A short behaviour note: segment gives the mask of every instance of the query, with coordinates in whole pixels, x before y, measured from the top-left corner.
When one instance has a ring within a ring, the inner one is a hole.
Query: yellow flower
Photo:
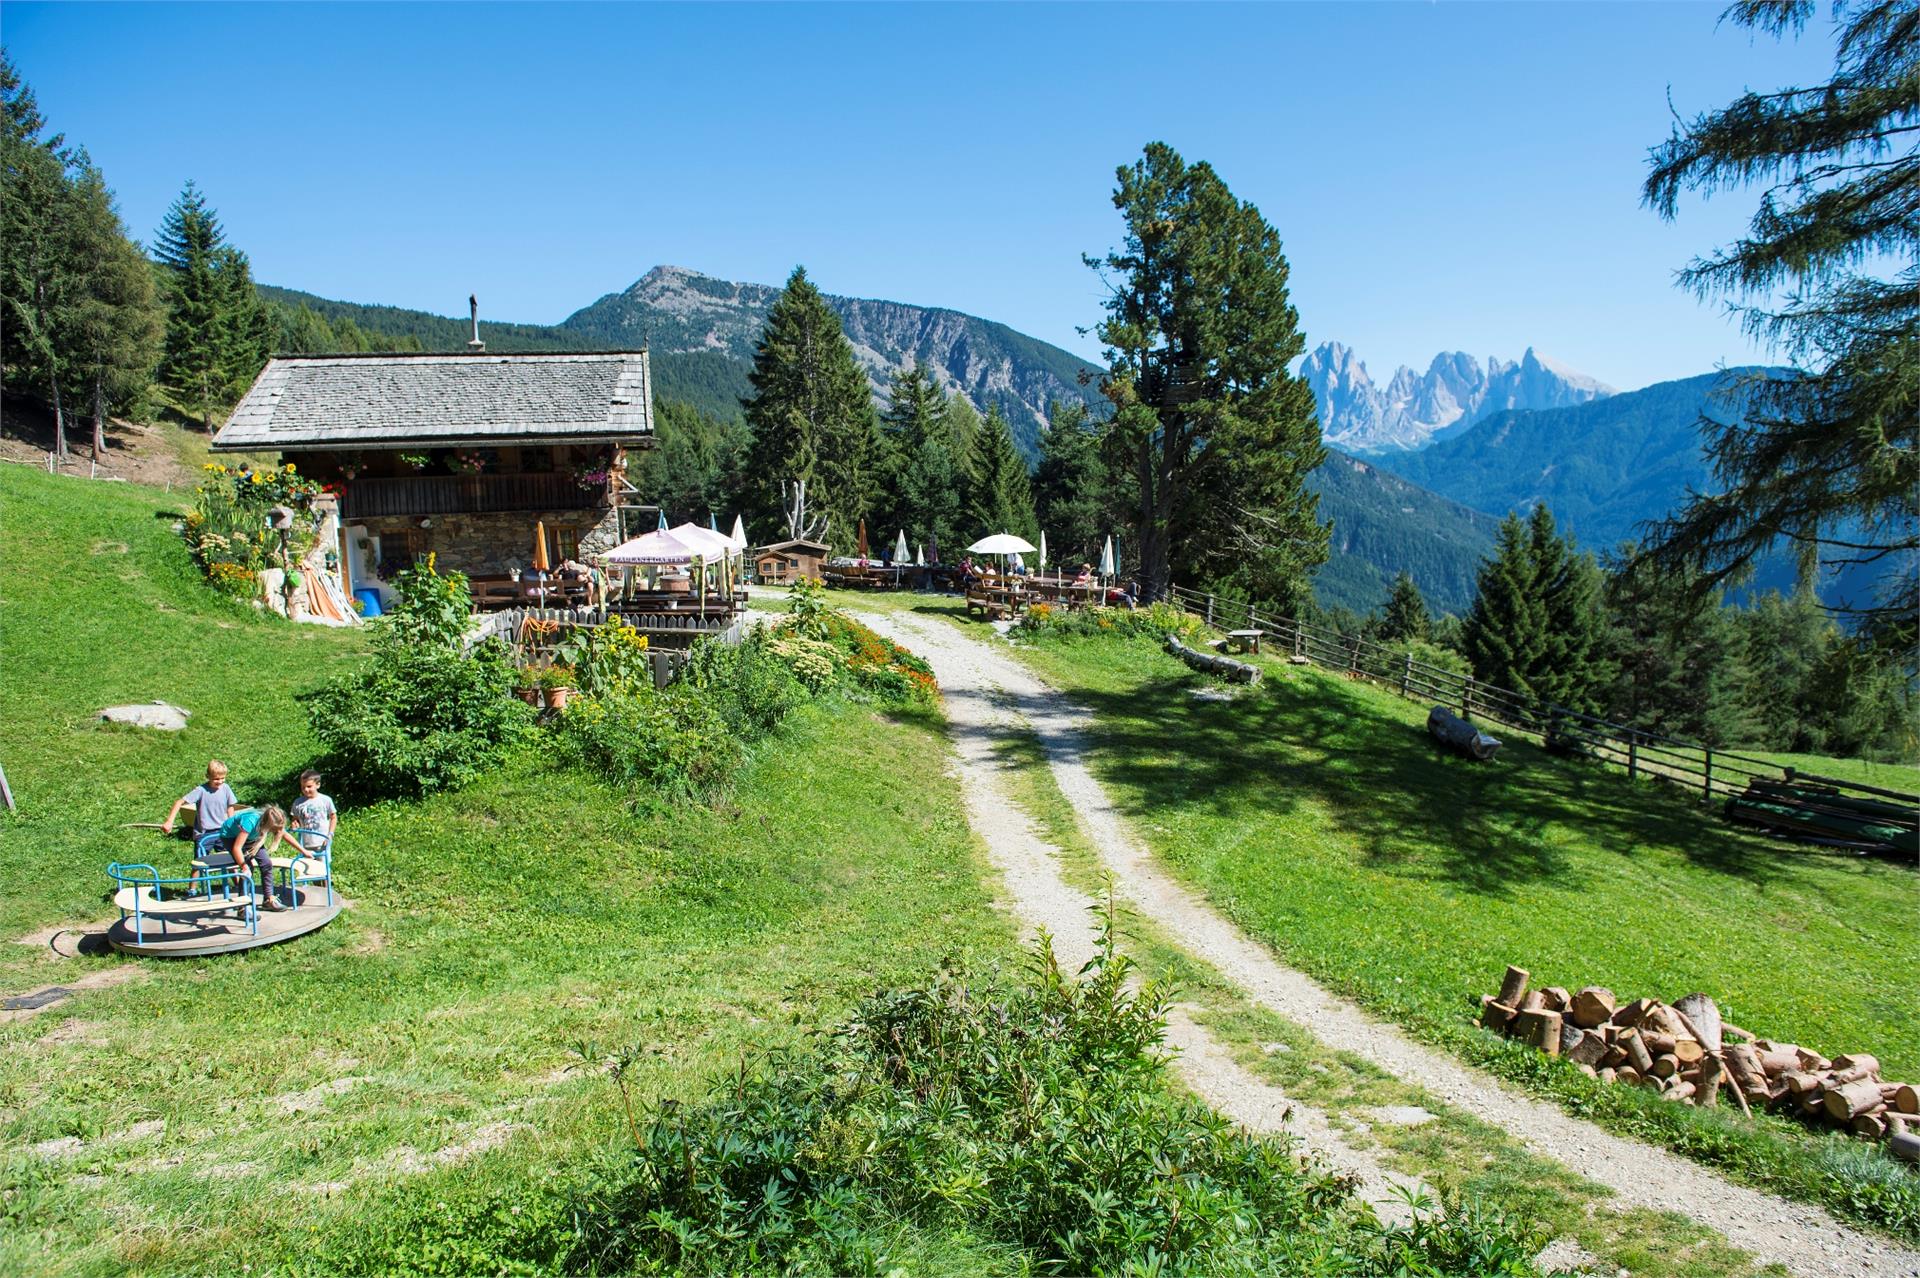
[[[258,484],[262,482],[262,476],[260,472],[251,472],[249,478],[251,483]]]
[[[427,565],[430,575],[436,573],[436,566],[437,552],[430,552],[427,561]]]
[[[286,463],[284,466],[284,471],[288,473],[294,473],[296,468],[294,463]]]

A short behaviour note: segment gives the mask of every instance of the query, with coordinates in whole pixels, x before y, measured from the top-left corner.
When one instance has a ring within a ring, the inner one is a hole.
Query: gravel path
[[[1010,731],[1029,725],[1047,753],[1052,773],[1113,877],[1115,891],[1193,955],[1208,962],[1258,1004],[1309,1028],[1330,1047],[1353,1052],[1513,1135],[1533,1150],[1612,1190],[1619,1206],[1683,1212],[1765,1263],[1777,1263],[1802,1278],[1920,1278],[1920,1253],[1844,1225],[1820,1209],[1788,1202],[1733,1182],[1677,1155],[1613,1135],[1404,1036],[1286,966],[1159,867],[1133,833],[1086,765],[1085,713],[1052,690],[994,640],[974,640],[943,621],[890,613],[861,619],[927,658],[946,697],[970,819],[987,843],[1022,919],[1052,931],[1062,959],[1076,965],[1090,952],[1087,897],[1062,883],[1054,853],[998,785],[994,745]],[[1264,1113],[1272,1123],[1272,1089],[1249,1074],[1219,1068],[1224,1056],[1191,1021],[1175,1017],[1184,1075],[1209,1103],[1240,1122]],[[1336,1165],[1350,1164],[1368,1181],[1375,1201],[1390,1176],[1362,1152],[1345,1148],[1321,1118],[1297,1106],[1309,1141]]]

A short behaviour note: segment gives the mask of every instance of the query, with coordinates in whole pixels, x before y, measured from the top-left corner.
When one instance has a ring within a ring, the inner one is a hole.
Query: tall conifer
[[[976,438],[967,512],[974,525],[970,537],[1006,532],[1031,540],[1037,536],[1030,477],[1010,427],[997,405],[992,405]]]
[[[1515,514],[1508,514],[1499,527],[1495,555],[1480,568],[1477,595],[1465,621],[1462,640],[1477,679],[1527,695],[1534,695],[1531,674],[1537,669],[1546,647],[1546,613],[1541,601],[1533,594],[1534,568],[1526,527]]]
[[[756,394],[743,402],[753,437],[748,460],[749,503],[755,519],[767,527],[779,523],[783,485],[796,479],[808,482],[808,508],[831,516],[830,536],[843,545],[851,543],[858,519],[866,515],[876,486],[877,421],[869,387],[835,314],[799,266],[769,310],[749,377]]]
[[[1054,402],[1049,409],[1049,424],[1041,439],[1041,453],[1033,484],[1036,520],[1047,534],[1054,559],[1062,565],[1097,561],[1098,549],[1107,522],[1104,498],[1106,485],[1098,438],[1083,404]]]
[[[1411,575],[1403,571],[1397,576],[1381,622],[1381,637],[1388,642],[1426,641],[1431,635],[1431,617],[1424,599]]]
[[[272,349],[273,331],[267,312],[256,294],[246,256],[228,243],[218,218],[194,183],[189,181],[166,215],[155,245],[155,258],[166,270],[169,311],[160,378],[211,430],[213,412],[242,393]]]

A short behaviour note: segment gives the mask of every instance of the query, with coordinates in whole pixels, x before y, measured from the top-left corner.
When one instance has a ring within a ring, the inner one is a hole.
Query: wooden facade
[[[754,554],[754,576],[756,581],[770,585],[789,585],[802,577],[817,580],[821,577],[824,562],[831,550],[824,544],[804,539],[795,539],[767,546]]]

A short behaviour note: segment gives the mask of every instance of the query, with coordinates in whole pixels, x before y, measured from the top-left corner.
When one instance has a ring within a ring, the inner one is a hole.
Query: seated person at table
[[[1117,586],[1106,590],[1106,600],[1109,605],[1120,605],[1132,610],[1136,605],[1136,600],[1132,590],[1134,583],[1129,582],[1127,590]]]
[[[331,840],[337,826],[337,812],[330,797],[321,792],[321,774],[309,768],[299,776],[300,797],[291,808],[292,841],[302,850],[318,849]]]
[[[195,841],[221,828],[232,811],[242,807],[227,782],[228,768],[223,762],[213,758],[207,765],[205,782],[181,797],[171,808],[161,826],[163,833],[172,834],[175,819],[185,806],[194,805],[195,813],[190,836]]]
[[[292,841],[286,830],[286,816],[278,806],[270,804],[261,809],[236,812],[219,830],[199,840],[198,852],[210,869],[223,869],[231,866],[245,872],[250,868],[264,909],[278,911],[284,908],[273,896],[271,876],[273,867],[269,852],[280,843]]]
[[[1072,584],[1076,586],[1084,586],[1092,584],[1093,578],[1090,565],[1083,562],[1079,567],[1078,571],[1073,580]]]

